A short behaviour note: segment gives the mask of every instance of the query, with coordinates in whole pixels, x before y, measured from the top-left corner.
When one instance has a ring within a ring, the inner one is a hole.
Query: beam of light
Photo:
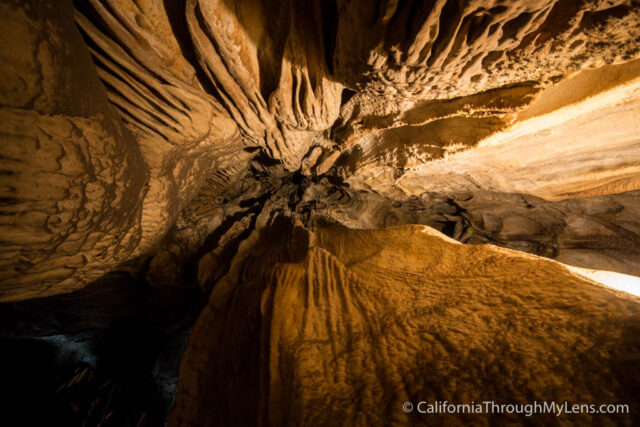
[[[598,270],[594,270],[570,266],[564,265],[570,270],[580,275],[611,288],[625,292],[636,296],[640,296],[640,277],[609,271]]]

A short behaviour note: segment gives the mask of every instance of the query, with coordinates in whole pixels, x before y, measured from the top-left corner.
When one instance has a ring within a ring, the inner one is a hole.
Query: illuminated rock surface
[[[196,324],[182,363],[178,397],[170,425],[440,425],[445,422],[488,422],[486,415],[447,417],[409,416],[402,411],[402,403],[423,401],[478,402],[485,400],[516,403],[551,400],[561,402],[637,402],[638,378],[627,374],[640,368],[637,352],[640,347],[640,300],[574,276],[559,263],[495,247],[462,245],[429,228],[415,225],[373,230],[350,230],[335,226],[311,230],[277,221],[257,238],[254,248],[237,254],[227,275],[219,280]],[[629,423],[631,418],[625,416],[601,421]],[[504,416],[501,421],[518,421],[518,416]],[[590,418],[572,418],[572,422],[586,421]],[[539,418],[550,422],[555,415]]]

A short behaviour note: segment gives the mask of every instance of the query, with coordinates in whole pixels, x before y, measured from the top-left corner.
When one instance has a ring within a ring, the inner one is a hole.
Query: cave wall
[[[492,400],[500,402],[564,401],[579,402],[629,402],[636,415],[638,383],[632,372],[638,372],[638,298],[613,291],[570,272],[563,265],[542,258],[488,245],[463,245],[426,226],[414,225],[371,230],[351,230],[338,225],[310,229],[279,216],[251,237],[253,244],[240,250],[227,274],[218,281],[194,328],[180,369],[180,386],[169,426],[246,424],[250,425],[428,425],[487,423],[486,414],[434,415],[406,414],[402,409],[403,402],[434,401],[466,402]],[[638,415],[610,416],[579,415],[571,417],[571,423],[616,423],[630,426]],[[521,423],[516,414],[495,417],[494,422]],[[536,416],[536,422],[551,423],[554,416]]]
[[[1,126],[2,198],[1,251],[2,273],[0,299],[4,301],[37,297],[77,289],[96,279],[133,254],[141,238],[140,216],[147,171],[140,167],[143,158],[133,136],[124,126],[119,115],[108,102],[106,92],[97,75],[89,54],[73,22],[73,10],[70,4],[57,5],[53,2],[5,2],[1,3],[3,26],[2,59]]]
[[[224,1],[146,2],[92,0],[87,2],[3,2],[3,86],[1,103],[3,118],[3,250],[2,301],[67,292],[83,286],[121,264],[161,251],[169,238],[185,253],[193,253],[213,228],[176,234],[175,225],[191,201],[208,195],[216,198],[246,169],[281,178],[288,175],[333,176],[355,188],[375,190],[395,199],[435,191],[484,190],[532,194],[550,200],[637,191],[637,108],[638,4],[629,1],[461,2],[453,0],[428,2],[319,2]],[[562,83],[582,70],[602,68],[583,83]]]

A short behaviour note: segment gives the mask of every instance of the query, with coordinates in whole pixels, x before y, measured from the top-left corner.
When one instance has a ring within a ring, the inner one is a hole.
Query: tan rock
[[[640,300],[606,288],[574,274],[556,262],[490,246],[468,246],[460,244],[425,226],[409,226],[357,231],[337,227],[308,230],[278,220],[237,257],[229,273],[216,284],[208,304],[197,321],[180,372],[180,386],[170,426],[246,424],[271,425],[463,425],[472,422],[488,426],[490,418],[485,415],[431,416],[403,412],[403,402],[440,401],[467,403],[491,400],[498,402],[567,401],[576,402],[628,402],[632,414],[637,405],[637,379],[627,374],[637,370]],[[597,421],[631,425],[630,416],[597,416]],[[575,416],[570,422],[596,422],[591,416]],[[504,415],[504,422],[519,422],[520,417]],[[536,418],[550,423],[555,414]]]

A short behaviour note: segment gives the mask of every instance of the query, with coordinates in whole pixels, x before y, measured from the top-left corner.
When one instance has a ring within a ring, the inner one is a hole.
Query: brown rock
[[[254,241],[255,245],[236,257],[231,271],[215,286],[209,303],[198,319],[181,367],[180,386],[170,426],[211,425],[394,425],[489,424],[487,415],[430,416],[403,412],[403,402],[440,401],[467,403],[491,400],[498,402],[568,401],[575,402],[625,402],[637,409],[637,378],[627,374],[638,370],[639,299],[610,290],[579,277],[552,261],[490,246],[464,246],[423,225],[356,231],[335,227],[310,230],[278,221]],[[599,421],[631,425],[634,415],[598,417]],[[596,422],[591,416],[578,416],[570,422]],[[518,416],[502,415],[503,422],[521,422]],[[555,414],[536,418],[550,423]]]

